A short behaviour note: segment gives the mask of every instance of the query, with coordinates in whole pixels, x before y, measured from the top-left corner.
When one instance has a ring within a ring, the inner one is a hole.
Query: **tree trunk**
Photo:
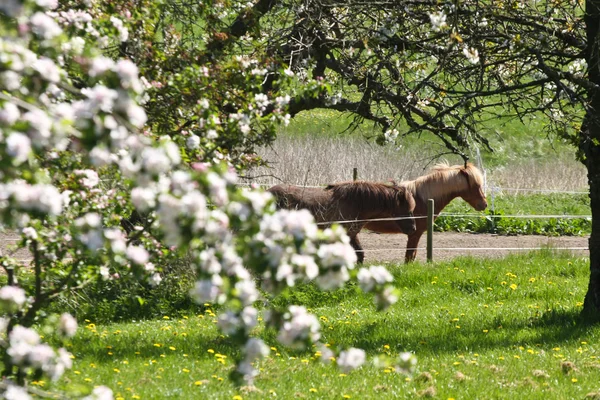
[[[580,148],[583,152],[588,173],[588,180],[590,191],[592,222],[592,232],[589,240],[590,260],[590,279],[587,293],[585,297],[583,312],[584,317],[591,322],[600,321],[600,117],[600,93],[596,90],[591,89],[588,93],[589,103],[585,118],[580,133]],[[600,48],[599,44],[600,36],[600,0],[587,0],[585,17],[587,38],[586,59],[589,69],[589,80],[596,85],[600,85]]]

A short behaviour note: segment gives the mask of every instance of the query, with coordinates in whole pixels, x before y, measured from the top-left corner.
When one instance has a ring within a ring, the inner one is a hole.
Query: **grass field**
[[[498,260],[462,258],[447,263],[399,265],[390,266],[401,294],[399,302],[386,312],[377,313],[369,297],[360,293],[351,285],[332,293],[320,293],[310,284],[297,287],[286,301],[305,305],[319,317],[322,325],[322,341],[335,350],[354,346],[364,348],[370,357],[394,357],[405,351],[413,352],[419,360],[414,374],[406,375],[384,366],[377,367],[371,363],[345,375],[332,364],[324,365],[318,361],[314,349],[304,352],[291,352],[275,343],[272,332],[255,331],[272,346],[271,356],[260,362],[261,373],[253,387],[237,388],[227,380],[236,350],[226,337],[220,336],[215,327],[215,309],[203,306],[179,319],[165,314],[160,320],[101,325],[86,320],[73,342],[74,367],[66,377],[70,388],[105,384],[114,389],[118,399],[208,398],[214,399],[312,398],[319,399],[352,398],[396,398],[483,399],[544,398],[548,399],[593,398],[600,396],[600,327],[585,326],[578,319],[589,276],[587,258],[572,258],[547,250]],[[36,382],[46,387],[48,382]]]

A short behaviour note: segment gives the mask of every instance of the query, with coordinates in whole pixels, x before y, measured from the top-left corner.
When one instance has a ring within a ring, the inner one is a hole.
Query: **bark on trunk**
[[[580,147],[585,157],[585,163],[587,168],[590,191],[592,222],[592,232],[589,240],[590,256],[590,280],[584,303],[583,312],[584,317],[591,322],[600,321],[600,117],[600,94],[595,89],[588,92],[589,103],[585,119],[580,132]],[[596,85],[600,84],[600,0],[587,0],[585,17],[587,41],[586,58],[589,68],[589,80]]]

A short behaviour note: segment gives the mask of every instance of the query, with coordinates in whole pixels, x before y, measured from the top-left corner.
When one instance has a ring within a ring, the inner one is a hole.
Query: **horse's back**
[[[287,209],[300,209],[305,208],[314,213],[318,210],[327,206],[331,198],[330,194],[321,188],[313,188],[290,185],[283,184],[279,184],[272,187],[267,190],[269,192],[275,197],[277,207]]]

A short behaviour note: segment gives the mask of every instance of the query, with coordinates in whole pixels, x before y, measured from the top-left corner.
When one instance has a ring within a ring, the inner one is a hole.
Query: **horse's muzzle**
[[[409,235],[415,232],[416,230],[416,224],[414,219],[410,218],[410,219],[401,220],[399,225],[403,233]]]

